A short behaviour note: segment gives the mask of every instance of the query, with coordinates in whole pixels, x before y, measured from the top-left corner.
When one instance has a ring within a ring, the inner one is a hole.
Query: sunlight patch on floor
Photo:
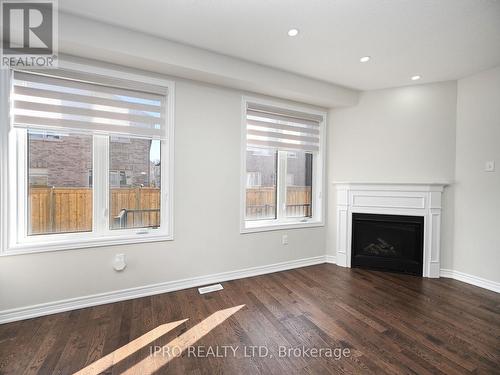
[[[246,305],[241,305],[217,311],[179,336],[172,340],[162,348],[176,348],[176,350],[163,350],[162,355],[154,356],[156,355],[149,356],[127,369],[123,374],[138,374],[147,375],[152,374],[195,343]]]
[[[125,345],[103,357],[81,370],[75,373],[74,375],[93,375],[100,374],[112,366],[138,351],[162,336],[189,320],[188,318],[181,320],[161,325],[157,327]]]

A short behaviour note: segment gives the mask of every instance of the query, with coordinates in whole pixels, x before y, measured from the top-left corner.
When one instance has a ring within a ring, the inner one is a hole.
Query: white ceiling
[[[416,74],[422,75],[421,83],[457,79],[500,64],[500,0],[142,0],[58,0],[61,11],[128,28],[179,42],[349,87],[364,90],[384,88],[412,84],[409,77]],[[300,29],[299,37],[291,38],[287,36],[288,29],[293,27]],[[359,58],[366,55],[373,57],[369,63],[360,64]]]

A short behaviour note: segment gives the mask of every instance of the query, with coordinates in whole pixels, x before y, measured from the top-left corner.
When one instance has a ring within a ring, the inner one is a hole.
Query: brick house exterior
[[[29,138],[29,152],[30,184],[38,186],[71,187],[87,188],[92,184],[92,137],[85,135],[59,136],[32,134]],[[155,187],[159,187],[159,167],[151,165],[150,158],[151,141],[143,139],[112,139],[110,146],[111,157],[110,176],[112,187],[134,187],[142,185],[149,186],[151,182]]]
[[[248,150],[246,166],[247,170],[247,187],[272,186],[276,185],[276,154],[268,151],[261,152]],[[288,157],[287,170],[287,184],[293,186],[311,186],[312,182],[312,169],[306,167],[313,162],[310,154],[302,155],[291,152],[290,155],[295,157]],[[252,176],[249,174],[255,174]]]
[[[110,170],[118,173],[125,174],[125,177],[122,176],[120,186],[123,187],[129,187],[141,185],[145,186],[149,186],[150,182],[150,156],[151,140],[143,139],[127,139],[123,140],[115,139],[110,144],[111,161]]]

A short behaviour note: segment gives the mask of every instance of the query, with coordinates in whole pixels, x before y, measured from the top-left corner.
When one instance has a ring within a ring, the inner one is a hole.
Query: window
[[[48,185],[48,173],[47,169],[41,168],[31,168],[30,166],[29,171],[29,181],[30,187],[47,187]]]
[[[8,253],[42,251],[172,239],[172,212],[171,208],[172,172],[169,163],[172,158],[172,106],[173,84],[169,81],[66,62],[61,62],[63,69],[40,72],[22,71],[1,72],[4,92],[12,93],[2,108],[12,107],[2,119],[0,130],[0,144],[7,152],[2,155],[1,170],[7,172],[1,186],[1,198],[10,203],[1,207],[1,250]]]
[[[113,188],[120,187],[121,185],[121,171],[110,171],[110,187]]]
[[[246,217],[253,220],[272,219],[276,219],[276,197],[277,193],[276,184],[277,153],[273,150],[257,149],[248,148],[246,158],[247,172],[246,201]]]
[[[323,221],[322,189],[323,183],[323,130],[325,115],[324,113],[283,106],[263,101],[244,98],[244,134],[242,146],[244,151],[243,162],[244,183],[242,194],[242,209],[241,228],[242,232],[321,225]]]
[[[161,172],[155,173],[154,166],[160,164],[160,142],[156,140],[135,138],[130,138],[128,143],[111,140],[110,145],[110,204],[110,229],[139,228],[159,228],[161,219],[160,215],[161,209],[160,196]]]
[[[62,138],[61,137],[60,135],[47,132],[37,131],[33,131],[31,134],[31,139],[34,140],[54,141],[58,141]]]
[[[312,218],[312,186],[313,164],[313,153],[300,151],[294,152],[287,152],[287,159],[286,164],[287,170],[286,193],[286,216],[291,217]]]
[[[28,202],[27,231],[28,236],[54,233],[85,232],[92,231],[93,210],[92,187],[89,183],[87,176],[88,167],[92,165],[93,158],[92,151],[92,136],[68,133],[60,136],[60,142],[48,142],[38,137],[38,132],[27,129],[28,178],[29,182],[27,202]],[[44,186],[41,182],[40,169],[35,167],[40,165],[44,167]]]

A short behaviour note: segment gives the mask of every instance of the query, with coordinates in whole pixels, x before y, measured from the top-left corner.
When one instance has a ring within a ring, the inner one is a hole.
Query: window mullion
[[[106,234],[109,230],[109,182],[108,178],[109,162],[109,137],[101,135],[94,135],[93,140],[93,151],[94,155],[93,160],[93,193],[94,209],[93,226],[95,234]]]
[[[28,152],[28,137],[27,132],[24,128],[19,130],[15,130],[16,134],[17,168],[16,167],[17,177],[17,195],[16,199],[18,203],[17,212],[17,239],[22,241],[28,234],[28,223],[29,211],[27,178],[29,169]]]
[[[312,188],[311,195],[312,197],[311,202],[312,218],[317,218],[321,217],[322,204],[321,204],[323,197],[322,187],[322,183],[323,177],[320,171],[323,169],[320,166],[320,156],[319,152],[312,154],[313,161],[312,164]]]
[[[278,199],[277,206],[277,220],[283,220],[286,216],[286,186],[287,164],[287,156],[286,151],[278,151],[278,166],[277,189],[278,193],[277,195]]]

